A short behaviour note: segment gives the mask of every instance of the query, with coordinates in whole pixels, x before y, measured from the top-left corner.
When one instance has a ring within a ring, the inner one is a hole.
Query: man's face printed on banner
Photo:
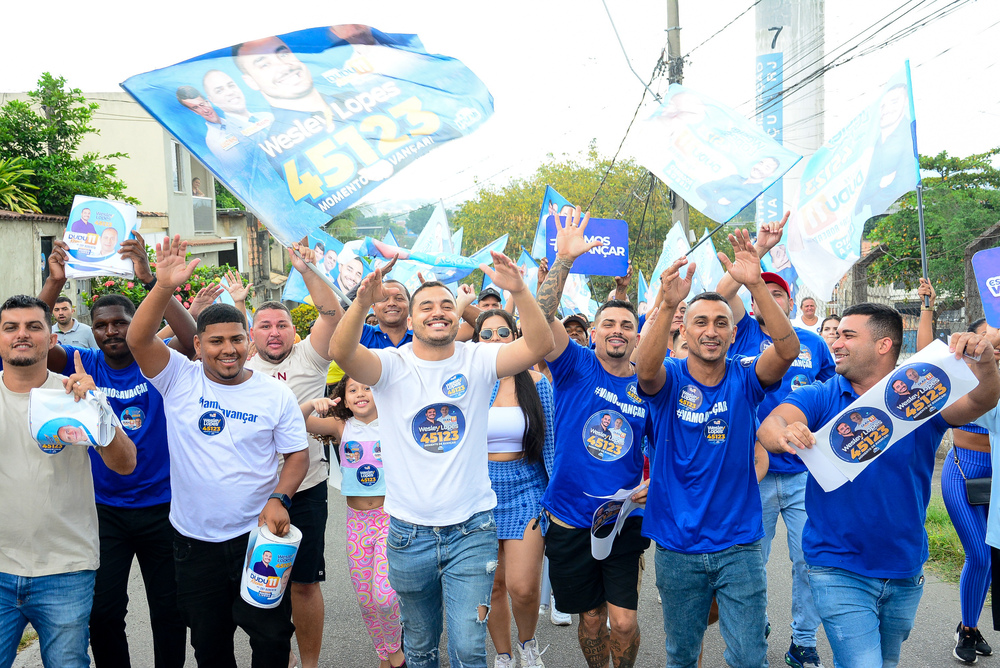
[[[248,42],[240,46],[237,54],[234,59],[237,65],[244,73],[244,81],[252,88],[260,92],[269,99],[286,100],[296,100],[307,96],[313,92],[313,79],[308,69],[295,55],[281,39],[274,36]]]

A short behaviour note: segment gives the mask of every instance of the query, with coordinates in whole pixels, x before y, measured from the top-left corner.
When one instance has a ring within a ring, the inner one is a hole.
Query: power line
[[[630,69],[635,76],[650,94],[659,101],[660,97],[650,89],[648,84],[644,83],[642,79],[634,69],[628,56],[623,43],[617,31],[614,21],[608,8],[605,0],[601,0],[608,16],[612,28],[623,54]]]
[[[685,60],[695,51],[710,41],[724,31],[739,19],[759,4],[763,0],[756,0],[746,9],[702,42],[690,50],[682,59]]]

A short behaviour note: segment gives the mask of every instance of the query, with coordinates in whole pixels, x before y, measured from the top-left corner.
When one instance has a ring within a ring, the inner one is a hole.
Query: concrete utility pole
[[[678,5],[678,0],[667,0],[668,20],[668,41],[667,45],[668,63],[668,79],[670,83],[683,84],[683,61],[680,44],[680,31]],[[685,238],[689,238],[689,227],[688,204],[676,192],[670,191],[670,199],[673,222],[680,222],[684,231]]]

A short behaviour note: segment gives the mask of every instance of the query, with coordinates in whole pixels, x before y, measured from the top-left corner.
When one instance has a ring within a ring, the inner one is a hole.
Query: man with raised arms
[[[590,218],[578,208],[564,220],[557,218],[557,256],[538,292],[538,302],[548,318],[556,346],[546,358],[555,391],[555,464],[542,503],[550,520],[545,547],[552,590],[559,611],[580,614],[578,637],[588,668],[607,668],[610,657],[616,668],[634,667],[641,639],[637,619],[638,591],[642,568],[642,555],[650,542],[641,535],[642,517],[628,517],[606,560],[595,560],[591,553],[591,526],[595,510],[605,501],[601,498],[641,484],[644,460],[640,442],[647,431],[648,405],[638,397],[635,370],[629,359],[638,341],[637,313],[630,303],[612,299],[597,310],[592,331],[594,350],[572,341],[563,324],[555,317],[567,276],[576,259],[601,244],[600,240],[586,241],[584,233]],[[623,436],[620,446],[609,427],[621,418]]]
[[[422,284],[409,300],[413,341],[398,348],[370,350],[361,345],[365,317],[369,308],[395,296],[401,288],[381,281],[393,262],[365,277],[330,343],[334,359],[352,379],[371,386],[375,401],[386,412],[380,421],[384,473],[392,483],[386,487],[385,508],[391,519],[387,543],[390,580],[398,595],[404,627],[404,651],[409,668],[437,668],[443,610],[449,629],[448,649],[451,665],[486,668],[486,623],[498,550],[496,527],[491,510],[497,503],[488,475],[486,429],[491,394],[498,379],[530,368],[552,349],[552,337],[544,317],[513,262],[502,254],[492,253],[495,269],[481,266],[499,288],[510,291],[520,313],[524,337],[503,345],[456,342],[460,319],[455,298],[448,288],[437,281]],[[419,429],[445,404],[465,429],[425,431]],[[537,646],[528,649],[537,660]]]
[[[765,637],[766,585],[761,542],[763,537],[762,510],[754,463],[756,411],[768,391],[773,391],[800,351],[794,330],[762,278],[759,260],[744,229],[729,237],[735,252],[733,263],[721,252],[719,256],[734,282],[747,286],[768,326],[774,344],[755,357],[727,356],[737,331],[732,310],[722,295],[708,291],[689,300],[681,331],[689,346],[687,359],[665,358],[670,337],[670,320],[661,314],[672,314],[689,292],[695,266],[690,265],[683,280],[678,273],[688,260],[681,257],[667,271],[662,284],[659,314],[638,351],[639,393],[652,407],[654,417],[649,491],[643,534],[656,541],[656,578],[662,602],[669,668],[695,668],[714,595],[718,603],[720,629],[726,644],[725,659],[730,666],[763,666],[767,649]]]
[[[199,313],[194,345],[200,361],[194,362],[167,347],[156,335],[164,311],[176,288],[187,282],[199,260],[185,264],[186,245],[178,235],[164,248],[157,246],[157,282],[133,316],[126,339],[142,372],[163,396],[171,474],[170,520],[176,532],[173,545],[178,605],[191,631],[191,640],[199,666],[235,668],[234,634],[238,625],[250,636],[254,666],[286,666],[291,652],[291,596],[284,596],[278,606],[268,609],[252,606],[240,597],[240,583],[250,531],[263,524],[276,536],[288,534],[290,501],[310,468],[304,420],[294,395],[286,385],[262,373],[244,368],[248,350],[246,319],[235,307],[219,303]],[[282,457],[285,461],[279,477],[278,464]]]
[[[902,645],[912,628],[923,587],[923,563],[928,559],[928,544],[924,524],[932,487],[935,453],[947,428],[969,423],[995,406],[1000,395],[1000,379],[989,340],[973,333],[953,334],[950,348],[958,359],[966,352],[981,361],[966,360],[980,383],[975,389],[898,440],[853,481],[827,493],[810,475],[804,496],[808,515],[801,540],[812,594],[833,652],[836,667],[897,666]],[[807,447],[832,447],[833,443],[817,444],[813,433],[842,414],[849,405],[894,370],[903,341],[903,319],[896,310],[886,305],[863,303],[845,309],[832,350],[836,361],[836,377],[792,391],[761,425],[757,436],[768,451],[796,453]],[[848,440],[839,423],[837,440]]]
[[[768,472],[760,482],[760,496],[763,509],[763,523],[765,534],[762,544],[765,568],[768,562],[779,514],[785,523],[789,556],[792,563],[792,637],[785,659],[792,668],[818,668],[821,662],[817,652],[816,632],[820,622],[809,586],[801,545],[802,529],[806,521],[805,490],[808,474],[802,460],[792,454],[767,454],[769,461]],[[781,388],[767,396],[756,410],[759,423],[796,388],[834,377],[835,365],[826,342],[813,329],[791,322],[799,342],[799,354],[782,379]],[[767,321],[753,301],[754,317],[747,313],[738,292],[740,285],[727,273],[719,282],[717,289],[727,300],[736,321],[736,336],[731,350],[733,354],[756,356],[772,344]],[[762,277],[771,296],[787,317],[791,308],[790,286],[778,273],[762,272]],[[780,241],[787,214],[780,223],[765,223],[758,232],[754,250],[761,259]]]

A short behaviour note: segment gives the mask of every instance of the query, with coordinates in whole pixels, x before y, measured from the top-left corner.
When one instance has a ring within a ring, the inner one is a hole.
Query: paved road
[[[378,662],[363,624],[348,576],[345,553],[344,506],[339,497],[331,495],[330,520],[327,533],[327,571],[329,579],[323,587],[326,604],[326,620],[321,665],[337,668],[376,668]],[[900,666],[937,668],[959,664],[951,658],[954,630],[960,615],[958,587],[928,575],[914,630],[903,649]],[[779,522],[769,573],[769,616],[773,627],[768,656],[771,666],[783,666],[790,633],[790,569],[783,525]],[[643,642],[639,654],[638,666],[665,666],[661,611],[657,601],[651,550],[645,558],[649,569],[642,584],[639,613]],[[152,668],[153,662],[147,608],[136,563],[130,584],[131,608],[127,622],[133,665],[137,668]],[[541,647],[550,645],[543,658],[548,668],[569,668],[584,665],[578,645],[576,626],[556,627],[542,619],[537,632]],[[708,667],[724,666],[724,645],[716,625],[706,635],[703,666]],[[42,668],[37,642],[19,656],[13,666],[22,668]],[[246,636],[238,631],[237,656],[239,666],[250,666],[250,651]],[[820,654],[827,668],[833,665],[829,647],[821,628],[819,642]],[[1000,648],[1000,635],[986,630],[987,639]],[[1000,664],[999,658],[984,658],[980,665]],[[988,612],[983,617],[983,628],[991,627]],[[196,665],[189,647],[189,666]],[[489,652],[491,666],[493,648]]]

